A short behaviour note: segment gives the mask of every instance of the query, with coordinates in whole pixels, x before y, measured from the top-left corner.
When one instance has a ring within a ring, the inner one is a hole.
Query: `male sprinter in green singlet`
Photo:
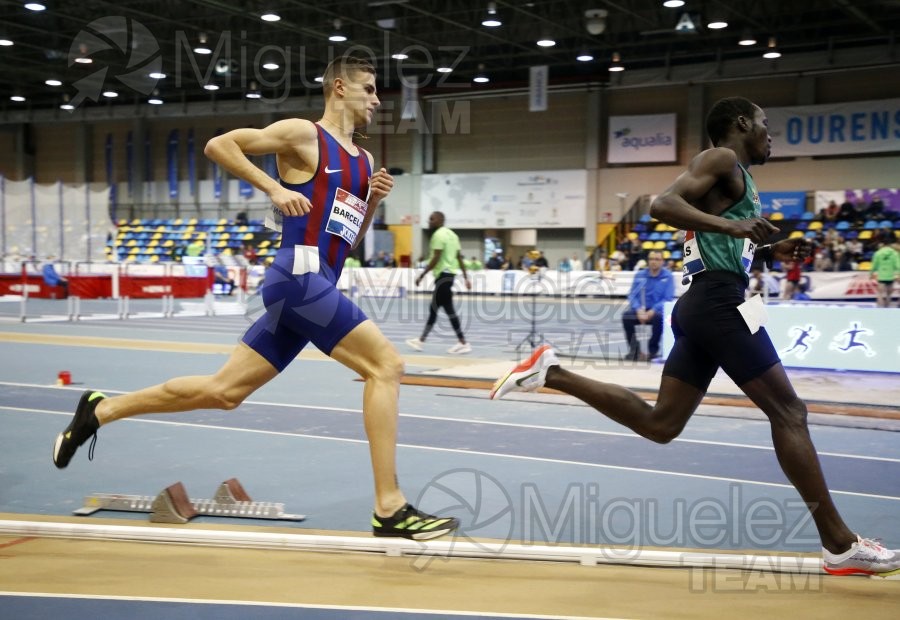
[[[769,246],[758,246],[778,229],[760,216],[759,197],[748,168],[768,160],[771,142],[763,110],[746,99],[734,97],[717,101],[709,112],[706,125],[713,147],[694,157],[687,170],[651,204],[651,214],[664,223],[686,230],[684,272],[692,281],[689,290],[677,302],[671,319],[676,342],[665,364],[655,407],[623,387],[586,379],[561,368],[550,346],[539,347],[530,358],[497,381],[490,397],[499,398],[511,391],[531,391],[544,385],[576,397],[644,437],[663,444],[678,436],[703,398],[715,373],[720,367],[770,419],[775,452],[782,469],[810,509],[823,545],[824,570],[832,574],[885,574],[900,570],[900,551],[889,550],[852,532],[843,521],[831,498],[806,424],[807,408],[795,392],[765,330],[754,318],[752,303],[741,310],[752,259],[789,261],[806,257],[810,245],[802,239],[786,239]]]

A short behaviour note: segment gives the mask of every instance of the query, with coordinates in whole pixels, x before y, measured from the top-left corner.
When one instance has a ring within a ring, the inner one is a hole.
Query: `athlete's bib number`
[[[683,249],[683,264],[682,271],[685,276],[690,276],[695,275],[706,270],[706,266],[702,258],[696,236],[695,231],[686,231]],[[746,273],[750,272],[756,248],[756,244],[749,239],[744,239],[741,254],[741,264]]]
[[[337,188],[334,201],[330,208],[326,229],[326,232],[339,236],[352,245],[355,241],[358,235],[368,208],[367,202],[341,188]]]

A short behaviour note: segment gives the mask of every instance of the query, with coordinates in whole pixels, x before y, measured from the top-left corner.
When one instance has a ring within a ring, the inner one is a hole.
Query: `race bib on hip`
[[[705,271],[706,268],[700,253],[699,246],[694,231],[686,231],[683,247],[683,261],[682,272],[684,276],[692,276]]]
[[[336,191],[334,200],[330,208],[326,229],[328,233],[341,237],[351,244],[355,243],[368,208],[367,202],[339,187]]]
[[[742,265],[746,273],[750,273],[755,251],[757,246],[749,239],[744,239],[741,257]]]

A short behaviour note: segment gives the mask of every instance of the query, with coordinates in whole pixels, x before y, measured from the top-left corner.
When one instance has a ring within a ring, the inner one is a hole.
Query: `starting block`
[[[252,501],[237,478],[231,478],[220,485],[212,499],[192,499],[188,497],[185,487],[181,482],[177,482],[160,492],[156,497],[137,495],[107,494],[98,493],[86,496],[82,507],[72,512],[77,515],[90,515],[101,510],[150,513],[149,521],[157,523],[170,523],[183,524],[198,516],[233,517],[259,519],[301,521],[305,519],[305,515],[284,513],[284,503]]]

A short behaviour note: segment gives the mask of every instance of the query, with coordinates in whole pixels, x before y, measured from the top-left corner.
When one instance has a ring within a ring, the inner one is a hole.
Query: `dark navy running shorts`
[[[262,356],[281,373],[310,341],[325,354],[330,354],[333,348],[358,325],[367,320],[365,313],[336,288],[335,278],[318,272],[310,272],[295,276],[277,257],[275,262],[267,269],[262,289],[262,297],[266,311],[243,336],[242,341]]]
[[[738,386],[758,377],[781,360],[764,328],[752,334],[737,308],[745,299],[745,283],[742,276],[734,273],[711,271],[695,275],[688,290],[675,304],[672,316],[672,328],[676,341],[664,367],[663,374],[679,379],[705,392],[720,366]]]

